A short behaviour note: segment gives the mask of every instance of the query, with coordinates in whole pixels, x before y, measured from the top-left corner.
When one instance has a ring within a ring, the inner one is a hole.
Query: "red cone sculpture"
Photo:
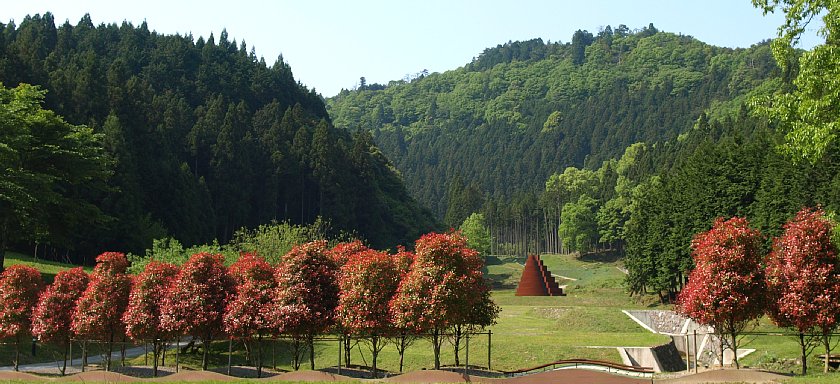
[[[516,291],[516,296],[565,296],[565,294],[537,255],[529,255],[526,261],[522,276]]]

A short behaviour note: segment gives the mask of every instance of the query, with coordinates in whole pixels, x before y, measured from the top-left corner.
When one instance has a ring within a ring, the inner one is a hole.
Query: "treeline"
[[[413,196],[444,218],[452,203],[449,191],[471,185],[487,198],[503,202],[515,199],[530,207],[538,204],[538,195],[529,201],[521,195],[538,194],[549,176],[568,167],[597,169],[603,161],[618,157],[631,143],[676,141],[680,134],[690,129],[703,111],[712,111],[714,120],[735,115],[751,93],[766,93],[779,88],[784,74],[776,67],[768,42],[744,50],[710,46],[691,37],[662,32],[651,25],[639,30],[606,27],[597,34],[577,30],[569,43],[545,42],[539,39],[509,43],[488,49],[466,66],[455,70],[418,76],[410,82],[402,81],[344,91],[327,101],[327,108],[337,127],[372,132],[375,141],[400,169]],[[527,227],[536,227],[536,222],[529,219]],[[459,223],[448,221],[450,227]]]
[[[784,224],[804,207],[820,206],[828,212],[840,212],[840,159],[835,150],[816,163],[793,162],[778,150],[785,137],[762,119],[749,116],[744,109],[736,118],[710,121],[704,113],[696,122],[694,127],[674,141],[631,145],[620,158],[605,161],[596,169],[570,167],[549,177],[542,192],[519,196],[508,203],[481,199],[481,195],[474,194],[472,199],[461,197],[455,200],[468,203],[462,209],[482,213],[491,235],[491,253],[518,254],[545,252],[614,252],[616,256],[623,256],[627,272],[627,287],[630,293],[651,293],[659,295],[662,301],[670,301],[684,287],[688,274],[694,267],[690,252],[691,241],[694,235],[708,230],[716,218],[737,216],[746,218],[769,239],[779,235]],[[461,188],[462,195],[469,196],[473,188]]]
[[[274,221],[306,224],[322,216],[338,231],[353,232],[376,246],[389,247],[406,242],[437,226],[435,220],[410,198],[389,160],[376,148],[369,132],[351,134],[332,125],[320,95],[297,82],[281,56],[270,66],[243,42],[231,41],[224,30],[217,38],[157,34],[144,23],[136,27],[129,23],[95,25],[87,14],[75,26],[67,22],[57,27],[51,13],[26,17],[19,25],[0,23],[0,82],[11,87],[24,83],[36,85],[47,91],[44,106],[73,124],[90,126],[100,138],[113,172],[106,192],[85,196],[101,210],[104,218],[98,225],[72,229],[70,237],[60,239],[49,234],[63,232],[56,222],[43,227],[44,237],[17,238],[17,245],[38,242],[51,258],[59,254],[95,254],[98,249],[119,249],[137,253],[150,246],[152,239],[172,236],[189,245],[218,239],[225,243],[237,229]]]
[[[0,314],[5,319],[0,338],[9,339],[16,349],[15,366],[17,371],[21,342],[34,337],[43,342],[65,347],[73,340],[98,341],[108,344],[104,367],[109,371],[114,341],[126,338],[152,344],[154,375],[162,352],[168,343],[186,336],[203,343],[203,370],[208,369],[210,345],[217,338],[244,342],[250,358],[261,373],[260,342],[265,338],[288,338],[290,342],[293,368],[297,371],[308,351],[310,368],[314,370],[315,336],[335,334],[346,341],[345,364],[350,366],[350,350],[353,339],[368,344],[373,357],[371,371],[376,378],[378,353],[392,341],[400,354],[400,371],[405,350],[418,338],[429,337],[434,349],[434,369],[440,369],[440,353],[443,342],[451,337],[457,366],[464,333],[477,331],[495,323],[499,310],[490,297],[489,287],[483,277],[483,261],[474,250],[469,249],[463,236],[456,232],[444,234],[432,233],[424,235],[415,242],[416,253],[400,249],[393,254],[368,248],[359,241],[340,243],[330,247],[322,240],[296,245],[284,254],[270,254],[270,259],[279,260],[275,265],[255,252],[244,252],[228,267],[222,254],[203,252],[195,253],[180,264],[168,263],[166,258],[148,261],[137,276],[127,275],[129,261],[123,253],[105,252],[96,258],[97,264],[90,276],[80,267],[60,272],[45,290],[39,271],[29,266],[13,265],[0,274]]]

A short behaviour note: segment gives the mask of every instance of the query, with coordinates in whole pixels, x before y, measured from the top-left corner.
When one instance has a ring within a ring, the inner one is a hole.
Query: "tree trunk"
[[[310,368],[311,370],[315,370],[314,356],[314,335],[311,334],[307,336],[307,340],[309,351]]]
[[[822,337],[823,344],[825,349],[824,356],[824,373],[828,373],[829,369],[829,364],[831,348],[830,343],[830,330],[824,330]]]
[[[19,371],[20,351],[20,336],[16,334],[15,339],[15,350],[14,367],[14,371]]]
[[[805,337],[803,332],[799,332],[799,341],[801,349],[801,354],[802,368],[801,373],[803,376],[806,375],[807,371],[807,357],[806,348]]]
[[[432,335],[433,339],[434,364],[436,370],[440,369],[440,351],[442,342],[439,328],[435,328]]]
[[[733,351],[733,359],[736,369],[740,369],[737,352],[737,333],[733,331],[731,334],[732,341],[731,348]]]
[[[152,343],[153,349],[153,377],[157,377],[158,373],[158,357],[160,349],[159,344],[160,346],[160,342],[159,340],[155,338]]]
[[[107,352],[105,362],[105,370],[106,372],[110,371],[111,361],[111,356],[112,352],[114,336],[112,332],[109,336],[109,340],[107,344]]]
[[[68,354],[68,350],[72,342],[73,341],[68,341],[68,342],[65,346],[63,356],[63,362],[62,366],[60,370],[60,376],[64,376],[66,372],[67,360]],[[72,360],[72,355],[71,358]]]
[[[402,332],[400,338],[398,348],[399,355],[400,357],[399,368],[399,372],[401,373],[403,372],[404,360],[404,355],[405,351],[407,348],[407,340],[408,336],[406,332]]]
[[[262,334],[258,333],[256,353],[256,357],[257,377],[261,379],[262,371],[262,363],[261,346]]]
[[[208,354],[210,346],[210,341],[211,335],[208,331],[208,333],[206,336],[203,341],[203,346],[204,346],[203,350],[202,363],[202,370],[206,371],[208,366]]]
[[[378,375],[377,374],[377,360],[379,349],[379,336],[373,335],[371,336],[372,354],[372,378],[376,379]]]
[[[351,338],[349,334],[341,336],[344,338],[344,343],[343,347],[344,349],[344,353],[345,367],[349,369],[351,362],[351,358],[350,356],[352,351]]]
[[[460,366],[459,353],[460,348],[461,332],[461,326],[457,324],[454,328],[454,337],[453,341],[454,349],[454,353],[455,367]]]
[[[81,372],[85,372],[86,367],[87,363],[87,340],[86,340],[82,342],[82,365]]]

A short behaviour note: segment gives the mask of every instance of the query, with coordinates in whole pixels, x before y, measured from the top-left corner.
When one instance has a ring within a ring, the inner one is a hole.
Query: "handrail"
[[[652,367],[638,367],[605,361],[585,359],[567,359],[563,360],[560,360],[530,368],[511,371],[500,371],[503,373],[510,376],[525,373],[559,365],[573,365],[577,366],[582,364],[587,365],[604,366],[602,367],[613,368],[619,370],[639,373],[654,374],[654,371]]]

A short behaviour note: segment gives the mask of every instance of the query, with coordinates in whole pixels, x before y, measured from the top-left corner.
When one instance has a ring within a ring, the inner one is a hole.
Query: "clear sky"
[[[633,30],[653,23],[659,30],[690,35],[710,44],[729,47],[747,47],[764,39],[775,37],[777,28],[784,21],[781,14],[763,16],[761,11],[751,6],[750,0],[696,0],[692,1],[640,0],[510,0],[426,0],[416,1],[386,0],[280,0],[270,1],[248,0],[229,1],[207,0],[137,0],[128,2],[116,0],[19,0],[2,2],[0,21],[21,21],[28,14],[52,12],[59,25],[68,19],[74,26],[85,13],[89,13],[95,24],[130,22],[137,26],[145,19],[150,29],[166,34],[191,33],[196,38],[214,33],[217,40],[220,31],[226,27],[230,39],[239,43],[243,40],[271,65],[281,53],[290,65],[297,80],[326,96],[332,96],[342,88],[352,89],[363,75],[369,83],[386,83],[420,71],[441,72],[463,66],[487,48],[510,41],[525,40],[539,37],[544,40],[568,42],[576,29],[584,29],[596,34],[603,26],[624,24]],[[816,36],[816,27],[812,27],[802,45],[807,49],[820,42]]]

